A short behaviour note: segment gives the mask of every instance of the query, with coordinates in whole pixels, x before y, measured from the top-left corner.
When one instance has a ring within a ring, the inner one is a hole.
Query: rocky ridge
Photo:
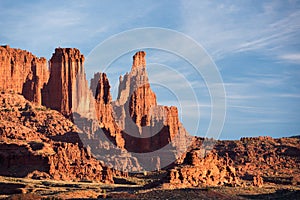
[[[261,185],[265,181],[276,183],[291,183],[295,185],[300,185],[300,138],[280,138],[276,139],[268,136],[261,136],[254,138],[242,138],[237,141],[219,141],[214,148],[217,151],[218,155],[222,157],[227,154],[234,162],[234,164],[237,169],[238,176],[246,180],[254,180],[256,185]]]
[[[178,161],[177,165],[169,170],[169,174],[165,181],[165,186],[172,188],[207,186],[225,185],[238,186],[250,186],[263,187],[264,183],[291,185],[300,185],[300,168],[299,164],[300,158],[300,140],[298,137],[286,138],[280,138],[276,139],[268,136],[262,136],[253,138],[241,138],[240,140],[222,141],[213,140],[195,137],[188,151]],[[204,148],[203,141],[206,141]]]
[[[56,111],[48,110],[44,107],[35,105],[25,99],[22,95],[5,93],[0,95],[1,108],[0,113],[0,131],[1,135],[0,148],[1,149],[0,156],[1,163],[0,168],[1,175],[18,177],[47,178],[58,180],[91,180],[109,183],[113,183],[113,171],[102,165],[99,161],[92,157],[91,153],[83,147],[79,137],[79,132],[72,122]]]

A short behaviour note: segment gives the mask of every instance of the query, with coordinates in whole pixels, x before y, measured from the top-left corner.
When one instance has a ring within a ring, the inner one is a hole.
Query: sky
[[[226,114],[224,126],[220,135],[220,139],[237,139],[244,137],[267,135],[274,137],[286,137],[300,134],[300,27],[300,1],[295,0],[269,1],[252,0],[244,1],[227,0],[221,1],[193,1],[141,0],[137,1],[95,0],[80,1],[75,0],[57,1],[42,1],[0,0],[0,45],[8,44],[15,48],[25,49],[40,57],[50,58],[56,47],[76,47],[88,58],[95,47],[114,35],[132,29],[148,27],[157,27],[177,31],[192,39],[203,48],[217,68],[222,78],[226,94]],[[146,49],[148,68],[151,85],[157,94],[158,104],[174,105],[179,107],[181,121],[189,132],[194,135],[203,136],[207,130],[210,123],[212,109],[211,104],[210,92],[201,76],[196,76],[190,64],[180,56],[158,49]],[[130,70],[133,51],[121,56],[112,63],[107,71],[112,87],[112,92],[116,98],[116,92],[118,76]],[[87,77],[91,78],[93,72],[97,72],[97,69],[86,67]],[[111,50],[118,47],[111,46]],[[158,79],[160,84],[155,84]],[[192,87],[193,91],[187,91]],[[199,121],[199,112],[201,117]]]

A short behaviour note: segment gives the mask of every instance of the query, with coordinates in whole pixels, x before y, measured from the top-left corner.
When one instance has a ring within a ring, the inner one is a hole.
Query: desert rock
[[[1,57],[0,62],[0,72],[1,76],[0,81],[0,91],[10,91],[21,94],[27,99],[38,104],[42,104],[42,97],[41,90],[45,84],[48,80],[49,74],[47,66],[47,60],[44,58],[39,58],[35,56],[31,53],[24,50],[17,49],[11,48],[8,45],[0,47],[0,53]]]
[[[91,180],[109,183],[113,183],[113,171],[104,166],[89,153],[88,149],[84,148],[79,137],[80,132],[74,124],[57,111],[49,110],[42,106],[35,105],[24,99],[24,97],[16,94],[5,93],[0,95],[1,108],[0,113],[0,145],[1,175],[19,177],[51,178],[58,180]]]

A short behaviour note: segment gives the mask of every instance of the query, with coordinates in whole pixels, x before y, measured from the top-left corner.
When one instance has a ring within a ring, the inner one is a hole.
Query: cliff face
[[[96,75],[95,73],[95,78],[90,82],[94,83],[92,82],[99,77],[99,80],[96,87],[95,93],[95,97],[96,101],[95,104],[96,116],[100,124],[101,128],[105,129],[108,134],[108,137],[112,137],[113,141],[115,142],[116,146],[123,149],[125,145],[125,143],[124,139],[121,134],[121,130],[116,123],[114,119],[113,113],[112,102],[112,98],[110,92],[110,85],[107,77],[105,73],[97,73]]]
[[[0,81],[0,90],[5,91],[13,91],[17,93],[21,94],[27,99],[40,105],[42,100],[41,90],[44,85],[48,80],[49,74],[47,66],[47,60],[44,58],[39,58],[35,56],[31,53],[24,50],[10,48],[9,46],[0,46],[0,57],[1,55],[0,64],[0,72],[1,76]]]
[[[50,66],[50,77],[48,82],[45,86],[43,90],[43,105],[60,112],[67,117],[71,116],[72,112],[79,112],[83,113],[83,110],[89,111],[90,106],[94,102],[91,102],[91,96],[85,76],[84,67],[84,57],[77,48],[56,48],[55,52],[49,62]]]

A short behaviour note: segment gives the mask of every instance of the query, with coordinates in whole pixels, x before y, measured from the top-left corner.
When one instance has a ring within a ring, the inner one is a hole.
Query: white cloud
[[[78,1],[39,1],[35,3],[27,3],[21,2],[6,2],[5,8],[0,6],[0,14],[1,20],[0,24],[2,28],[0,33],[1,43],[8,43],[13,47],[26,49],[39,56],[45,56],[49,58],[54,48],[59,46],[66,47],[78,47],[85,55],[100,42],[113,34],[125,29],[126,26],[130,26],[131,22],[138,20],[149,14],[156,6],[156,4],[148,4],[142,9],[138,9],[143,5],[137,4],[133,5],[115,2],[116,5],[109,1],[88,1],[84,2]]]
[[[283,94],[273,95],[277,97],[288,98],[300,98],[300,94],[290,93],[281,93]]]
[[[189,4],[182,0],[183,12],[182,10],[183,31],[196,39],[205,47],[215,60],[221,59],[230,54],[247,51],[257,51],[263,54],[275,57],[289,50],[289,45],[295,44],[298,40],[300,34],[299,29],[300,25],[299,21],[300,17],[300,11],[295,8],[288,2],[262,2],[257,4],[256,7],[251,6],[250,2],[240,2],[224,1],[222,4],[210,1],[203,1],[200,3],[197,1],[189,1]],[[284,10],[285,6],[290,7]]]
[[[280,55],[279,58],[280,59],[293,63],[300,64],[300,53],[292,53],[288,54]]]

